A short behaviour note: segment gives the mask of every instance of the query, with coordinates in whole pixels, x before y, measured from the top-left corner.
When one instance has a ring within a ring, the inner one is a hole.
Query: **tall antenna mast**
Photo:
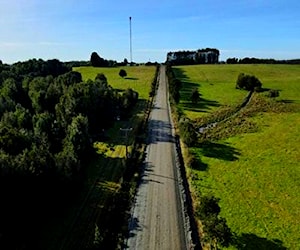
[[[130,61],[132,65],[132,34],[131,19],[133,18],[129,17],[130,31]]]

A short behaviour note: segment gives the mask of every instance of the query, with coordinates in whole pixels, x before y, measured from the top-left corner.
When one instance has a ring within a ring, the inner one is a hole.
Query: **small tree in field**
[[[123,69],[122,68],[119,72],[119,76],[121,76],[123,78],[127,76],[127,72]]]
[[[236,86],[237,89],[244,89],[249,91],[260,90],[262,86],[262,84],[258,78],[252,75],[248,75],[243,73],[240,73],[237,79]]]
[[[191,96],[192,103],[197,104],[199,102],[200,98],[200,94],[198,90],[199,89],[194,89]]]

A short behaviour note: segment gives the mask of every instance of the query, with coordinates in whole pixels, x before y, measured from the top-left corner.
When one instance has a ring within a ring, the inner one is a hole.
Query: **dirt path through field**
[[[175,140],[173,130],[170,119],[170,114],[168,102],[165,67],[161,65],[159,77],[159,85],[152,112],[150,116],[148,131],[149,144],[147,148],[146,154],[144,174],[136,196],[130,224],[130,236],[127,241],[128,249],[157,249],[162,250],[166,249],[179,250],[187,249],[185,238],[183,214],[181,206],[175,159]]]

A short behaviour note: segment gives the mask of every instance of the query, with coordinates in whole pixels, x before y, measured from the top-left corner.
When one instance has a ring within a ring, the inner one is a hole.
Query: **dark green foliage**
[[[213,248],[213,249],[217,249],[218,244],[224,247],[228,247],[232,240],[232,233],[230,229],[227,225],[226,220],[218,216],[221,210],[219,204],[218,206],[219,199],[213,196],[202,196],[200,203],[196,211],[196,215],[201,221],[203,225],[204,233],[205,234],[204,239],[207,243],[208,241]]]
[[[34,75],[41,75],[41,72],[52,72],[55,76],[60,70],[57,61],[48,61],[49,69],[39,69],[38,65],[42,64],[42,61],[33,60],[26,63],[19,63],[6,70],[10,72],[26,73],[33,69],[37,69],[28,76],[24,76],[22,81],[17,80],[20,76],[15,76],[5,79],[0,89],[0,112],[1,116],[0,131],[0,142],[3,159],[6,163],[6,167],[18,165],[17,169],[21,172],[30,165],[37,169],[41,165],[40,158],[32,156],[41,149],[38,142],[43,141],[43,150],[47,151],[53,163],[52,174],[57,175],[59,179],[70,179],[78,173],[87,158],[91,146],[90,138],[96,135],[104,128],[108,128],[113,122],[118,112],[128,113],[129,109],[135,105],[138,99],[138,93],[132,90],[128,90],[121,96],[107,84],[107,79],[103,74],[96,77],[96,81],[83,82],[80,74],[76,72],[71,72],[55,77],[51,75],[46,77],[40,76],[34,77]],[[31,171],[33,175],[44,172],[39,170]],[[8,171],[2,172],[0,165],[0,177]],[[25,162],[30,159],[30,164]]]
[[[200,94],[198,90],[199,89],[194,89],[192,92],[191,98],[192,102],[192,103],[197,104],[199,102],[200,98]]]
[[[280,96],[279,95],[279,91],[277,90],[269,90],[269,91],[267,95],[268,97],[273,98]]]
[[[98,81],[102,84],[107,85],[108,81],[107,83],[107,78],[106,77],[103,73],[99,73],[99,75],[98,73],[95,79],[95,81]]]
[[[180,80],[176,78],[171,66],[169,65],[167,65],[166,69],[166,73],[168,78],[169,90],[169,92],[171,96],[171,100],[173,100],[176,104],[179,103],[180,99],[180,92],[179,92],[182,87],[182,84]]]
[[[16,104],[15,101],[10,98],[11,97],[5,96],[1,96],[0,94],[0,115],[4,114],[7,111],[13,111]]]
[[[179,122],[179,126],[180,134],[181,138],[186,145],[187,143],[187,146],[191,146],[195,144],[197,140],[197,136],[196,131],[192,123],[189,119],[185,118],[182,118]]]
[[[36,77],[29,83],[29,87],[28,96],[29,96],[31,100],[32,106],[35,112],[41,112],[41,111],[46,109],[46,98],[47,90],[49,86],[53,81],[53,77],[45,77],[47,78],[41,77]]]
[[[155,94],[157,86],[157,79],[159,72],[159,68],[160,68],[158,64],[156,67],[155,77],[154,75],[154,77],[151,84],[151,90],[149,94],[149,97],[153,97]]]
[[[74,117],[73,118],[71,123],[68,127],[65,140],[70,142],[73,146],[75,153],[78,157],[79,159],[84,160],[86,156],[87,151],[91,146],[89,142],[90,138],[89,137],[89,129],[88,118],[83,116],[84,115],[79,114],[78,116]]]
[[[0,130],[0,149],[11,155],[16,155],[20,153],[31,145],[31,136],[28,132],[27,130],[14,128],[15,127],[8,127],[4,126],[3,128],[1,125]]]
[[[237,64],[239,60],[237,59],[239,58],[228,58],[226,61],[227,64]]]
[[[299,64],[300,62],[300,60],[299,59],[285,60],[265,59],[257,58],[252,58],[246,57],[241,59],[235,58],[228,58],[226,61],[227,64]]]
[[[90,62],[93,67],[112,67],[116,65],[116,61],[108,60],[106,60],[102,58],[95,52],[94,51],[91,55]]]
[[[18,104],[14,107],[14,111],[7,111],[2,115],[1,120],[1,125],[10,127],[14,127],[20,129],[24,128],[29,130],[32,129],[32,125],[31,116],[30,112],[19,104]]]
[[[2,235],[6,240],[19,239],[22,234],[13,230],[5,231],[11,224],[21,226],[29,232],[33,232],[30,227],[39,221],[38,213],[49,213],[49,208],[42,209],[40,203],[42,199],[48,200],[51,196],[54,206],[60,207],[57,196],[67,198],[63,194],[74,194],[74,190],[70,188],[82,183],[89,162],[92,155],[92,143],[95,138],[99,138],[103,130],[111,127],[117,117],[128,116],[131,110],[138,101],[138,93],[130,89],[127,90],[121,95],[109,85],[106,78],[103,74],[99,74],[94,81],[83,82],[80,73],[72,72],[62,63],[57,60],[42,61],[33,59],[26,62],[14,64],[10,66],[0,64],[0,194],[2,203],[0,209],[0,247],[2,247]],[[24,218],[28,216],[28,211],[24,209],[25,203],[29,211],[36,209],[26,223]],[[9,211],[14,207],[18,208],[18,211]],[[13,206],[10,200],[17,200]],[[19,219],[15,219],[16,214],[20,214]],[[11,193],[12,186],[15,191]],[[25,225],[29,225],[27,229]]]
[[[172,64],[173,65],[182,65],[203,64],[213,64],[218,63],[220,53],[218,49],[212,48],[207,48],[203,49],[200,49],[196,51],[183,51],[169,52],[167,55],[167,62]]]
[[[82,82],[82,77],[80,73],[78,72],[72,71],[61,75],[55,79],[55,82],[59,85],[69,86],[74,84]]]
[[[123,78],[127,76],[127,72],[123,69],[122,68],[119,72],[119,76]]]
[[[25,62],[20,62],[16,63],[11,66],[10,70],[17,79],[21,78],[27,75],[29,75],[33,77],[40,76],[46,76],[51,75],[55,77],[71,70],[63,64],[63,63],[56,59],[54,59],[46,61],[40,60],[32,59]]]
[[[122,116],[124,117],[128,117],[128,114],[129,116],[131,110],[137,102],[138,100],[138,93],[135,91],[131,89],[127,89],[123,94],[121,98],[120,97],[121,102],[121,106]]]
[[[250,91],[258,90],[261,89],[262,85],[262,84],[258,78],[254,76],[242,73],[240,73],[237,79],[236,86],[237,89],[244,89]]]
[[[209,217],[212,215],[219,214],[221,210],[218,204],[218,202],[221,200],[217,198],[212,196],[205,196],[201,198],[201,203],[197,211],[199,217],[202,218]]]

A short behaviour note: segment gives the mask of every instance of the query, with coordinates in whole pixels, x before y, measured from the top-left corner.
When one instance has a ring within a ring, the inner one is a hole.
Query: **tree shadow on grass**
[[[195,83],[191,82],[189,77],[185,74],[185,71],[179,68],[175,68],[173,69],[174,71],[176,76],[182,83],[182,88],[180,91],[181,100],[180,103],[183,107],[185,109],[190,111],[199,112],[208,112],[205,110],[209,110],[211,106],[212,107],[218,107],[220,106],[219,102],[212,100],[205,99],[201,97],[201,84],[199,83]],[[191,100],[191,96],[194,89],[199,89],[200,95],[200,101],[197,103],[192,103]]]
[[[196,159],[191,162],[191,168],[194,170],[202,171],[206,171],[208,168],[208,164],[205,163],[200,160],[202,159],[197,158],[197,161]]]
[[[240,156],[240,154],[237,149],[227,144],[216,143],[212,142],[205,142],[199,145],[199,147],[203,155],[207,157],[214,158],[227,161],[233,161],[238,160],[238,156]]]
[[[126,77],[123,79],[130,80],[139,80],[139,78],[131,77]]]
[[[269,240],[265,238],[259,237],[257,235],[253,234],[243,234],[241,235],[236,237],[233,243],[233,245],[237,247],[238,249],[249,250],[286,250],[287,248],[283,246],[283,242],[277,239]]]
[[[200,99],[198,103],[192,103],[191,101],[182,101],[180,102],[184,109],[189,111],[200,112],[206,112],[212,108],[210,107],[220,107],[220,104],[216,101],[214,101],[206,99],[200,97]],[[191,94],[188,98],[188,100],[192,99],[191,98]]]
[[[295,103],[295,101],[293,100],[284,99],[282,100],[277,101],[280,103],[289,104]]]

